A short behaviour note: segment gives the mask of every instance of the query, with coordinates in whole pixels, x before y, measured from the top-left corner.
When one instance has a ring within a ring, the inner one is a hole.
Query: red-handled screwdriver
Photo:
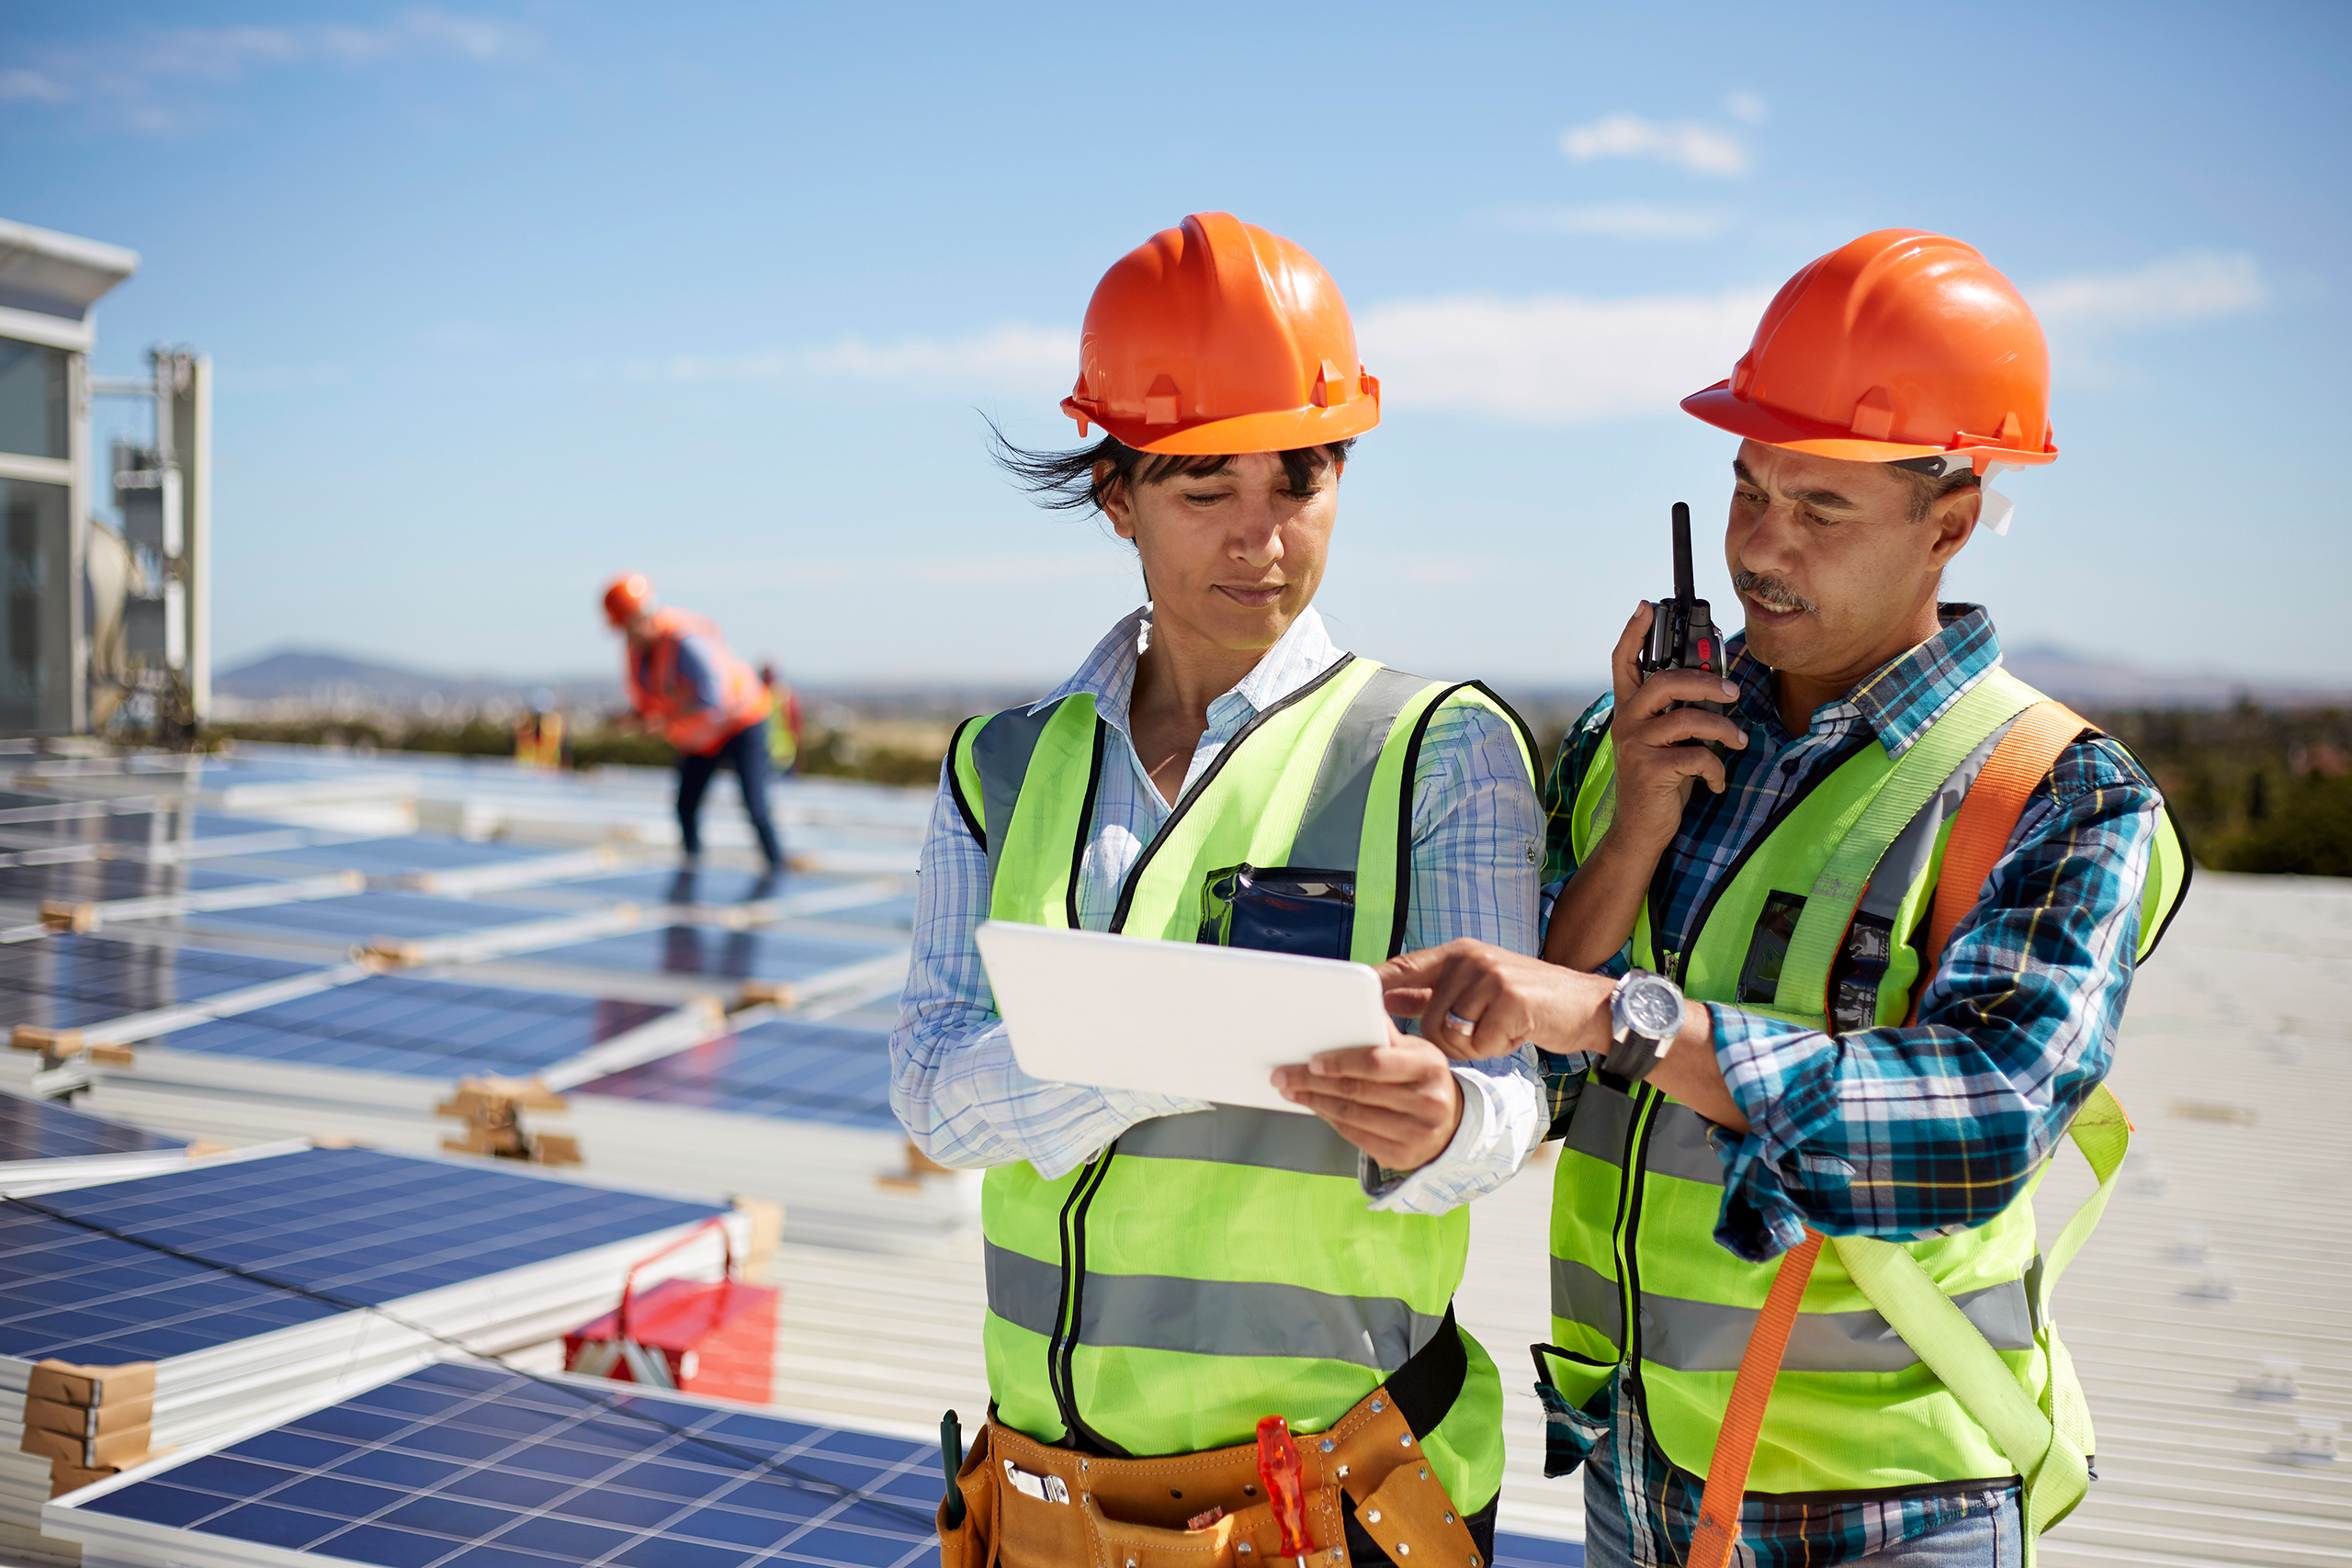
[[[1282,1555],[1293,1559],[1298,1568],[1307,1568],[1307,1556],[1314,1550],[1306,1535],[1301,1459],[1283,1416],[1269,1415],[1257,1424],[1258,1458],[1257,1466],[1279,1531]]]

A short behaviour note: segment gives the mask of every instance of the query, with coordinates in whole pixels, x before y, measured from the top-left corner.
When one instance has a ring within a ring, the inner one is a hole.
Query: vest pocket
[[[1544,1476],[1555,1479],[1576,1472],[1611,1428],[1613,1404],[1621,1368],[1617,1363],[1595,1361],[1552,1345],[1540,1344],[1531,1347],[1537,1371],[1534,1390],[1544,1412],[1545,1432]]]
[[[1355,893],[1355,871],[1301,867],[1257,867],[1246,863],[1210,872],[1203,883],[1198,943],[1344,960],[1351,956]]]

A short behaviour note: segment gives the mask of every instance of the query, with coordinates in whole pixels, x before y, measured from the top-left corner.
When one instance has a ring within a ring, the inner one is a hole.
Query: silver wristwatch
[[[1611,1047],[1601,1064],[1603,1071],[1629,1082],[1641,1082],[1668,1053],[1684,1021],[1684,997],[1679,987],[1660,975],[1634,968],[1620,978],[1611,997]]]

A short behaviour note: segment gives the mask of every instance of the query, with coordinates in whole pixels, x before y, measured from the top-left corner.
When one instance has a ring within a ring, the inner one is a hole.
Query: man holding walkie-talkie
[[[2056,1235],[2038,1235],[2028,1193],[2070,1135],[2107,1188],[2130,1133],[2104,1083],[2134,964],[2154,947],[2188,871],[2156,786],[2126,750],[2004,671],[1986,610],[1939,601],[1942,570],[1982,525],[2006,533],[2010,504],[1985,485],[2000,468],[2052,462],[2046,347],[2030,308],[1977,251],[1942,235],[1888,229],[1816,260],[1782,288],[1730,378],[1683,401],[1689,412],[1739,437],[1724,548],[1746,628],[1722,640],[1695,592],[1679,505],[1675,596],[1638,609],[1615,647],[1613,688],[1570,731],[1549,788],[1551,907],[1543,961],[1461,942],[1386,964],[1392,1005],[1459,1058],[1538,1044],[1554,1093],[1553,1343],[1534,1348],[1553,1475],[1584,1468],[1589,1563],[1728,1563],[1736,1540],[1758,1564],[1897,1563],[1912,1568],[2030,1562],[2034,1539],[2085,1495],[2092,1434],[2049,1307],[2053,1282],[2096,1221],[2098,1201]]]

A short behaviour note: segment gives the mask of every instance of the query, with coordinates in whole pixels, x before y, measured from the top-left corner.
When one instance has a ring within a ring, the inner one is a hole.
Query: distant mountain
[[[2012,673],[2052,696],[2081,707],[2133,708],[2220,708],[2248,697],[2266,707],[2309,707],[2352,702],[2352,684],[2323,685],[2253,681],[2200,673],[2157,673],[2128,664],[2089,657],[2058,646],[2043,644],[2007,650],[2003,662]]]
[[[215,694],[240,701],[280,706],[413,708],[422,705],[464,706],[526,699],[535,688],[549,688],[562,706],[607,705],[619,701],[618,682],[613,678],[570,677],[533,681],[509,677],[452,675],[423,671],[321,650],[286,649],[214,674]]]

